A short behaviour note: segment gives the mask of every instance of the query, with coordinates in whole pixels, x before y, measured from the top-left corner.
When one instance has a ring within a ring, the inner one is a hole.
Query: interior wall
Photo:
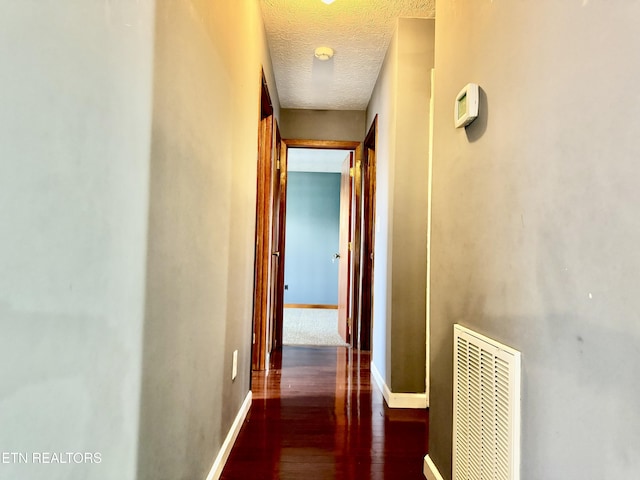
[[[155,30],[154,96],[144,349],[138,479],[205,478],[249,390],[251,357],[258,121],[262,62],[267,78],[272,78],[269,62],[260,56],[266,51],[258,2],[215,2],[184,0],[158,3]],[[238,377],[232,382],[232,351],[238,350]],[[277,91],[270,89],[271,97],[277,111]]]
[[[389,288],[391,261],[390,244],[393,218],[390,214],[393,200],[392,186],[393,164],[396,138],[397,80],[398,57],[397,52],[398,34],[397,29],[391,40],[367,109],[367,125],[371,125],[378,114],[376,146],[376,186],[374,263],[373,290],[372,361],[387,385],[390,385],[391,363],[391,344],[390,340],[391,332],[390,312],[391,306],[391,292]]]
[[[340,173],[289,172],[287,182],[287,211],[286,234],[285,284],[284,299],[285,304],[338,305],[338,273],[339,261],[333,259],[333,255],[339,252],[340,210],[340,185],[341,177]]]
[[[366,117],[366,111],[327,110],[282,109],[280,117],[282,138],[290,139],[327,140],[350,141],[363,141],[368,127],[365,123]]]
[[[25,454],[27,463],[12,458],[0,465],[1,478],[38,480],[56,478],[99,480],[107,478],[136,479],[136,451],[138,438],[141,340],[144,297],[147,208],[151,119],[151,89],[154,5],[152,1],[104,3],[60,0],[53,2],[3,2],[0,22],[0,218],[0,398],[0,452]],[[91,452],[93,461],[44,464],[33,463],[34,452]]]
[[[258,1],[223,4],[204,0],[161,2],[148,1],[95,3],[10,1],[0,17],[0,58],[3,62],[0,119],[0,210],[3,220],[0,230],[0,322],[1,328],[0,451],[30,454],[41,452],[90,452],[100,461],[56,465],[13,462],[2,464],[2,478],[162,479],[205,478],[249,389],[250,369],[256,185],[256,160],[261,64],[266,72],[276,115],[279,107]],[[239,350],[238,378],[231,382],[231,352]]]
[[[522,351],[522,479],[626,478],[639,472],[640,418],[632,412],[640,394],[636,367],[640,361],[637,280],[640,269],[640,218],[637,213],[640,146],[638,141],[640,97],[635,93],[640,64],[621,53],[640,43],[637,21],[640,7],[636,2],[481,2],[437,3],[435,131],[433,174],[431,401],[429,453],[445,479],[451,479],[452,377],[452,324],[457,322]],[[466,129],[454,129],[452,113],[456,93],[469,81],[480,84],[480,117]]]
[[[376,149],[376,215],[374,285],[373,362],[392,392],[425,393],[426,331],[426,273],[427,217],[430,75],[434,62],[434,19],[404,19],[400,18],[367,110],[367,124],[378,114],[378,135]]]
[[[390,387],[393,392],[425,392],[426,338],[426,303],[428,179],[430,73],[434,63],[434,45],[435,27],[433,19],[402,19],[398,20],[398,82],[396,136],[393,183],[393,218],[391,278],[392,325],[390,341],[393,361]]]

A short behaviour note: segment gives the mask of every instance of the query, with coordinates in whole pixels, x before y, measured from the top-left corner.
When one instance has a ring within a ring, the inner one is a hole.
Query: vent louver
[[[454,386],[453,453],[453,480],[519,480],[520,408],[520,352],[512,349],[459,325],[454,325]]]

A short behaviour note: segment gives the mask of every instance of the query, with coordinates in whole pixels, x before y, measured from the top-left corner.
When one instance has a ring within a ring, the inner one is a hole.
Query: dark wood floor
[[[424,455],[427,451],[428,417],[427,410],[410,410],[388,409],[378,388],[372,385],[369,354],[341,347],[302,347],[284,346],[282,353],[272,354],[270,371],[254,373],[252,383],[253,399],[252,406],[222,474],[222,480],[287,479],[315,480],[320,479],[414,479],[425,480],[422,471]]]

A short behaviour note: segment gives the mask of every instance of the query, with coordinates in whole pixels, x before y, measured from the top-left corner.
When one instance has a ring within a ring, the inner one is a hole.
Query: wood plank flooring
[[[388,409],[378,388],[372,385],[369,353],[342,347],[311,347],[285,346],[282,351],[272,354],[269,371],[254,373],[252,380],[253,401],[252,406],[221,476],[221,480],[294,479],[310,480],[325,479],[380,479],[425,480],[422,471],[424,455],[427,451],[428,425],[428,411]]]

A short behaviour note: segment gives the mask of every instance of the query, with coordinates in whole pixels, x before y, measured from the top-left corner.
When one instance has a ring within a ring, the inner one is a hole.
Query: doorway
[[[350,260],[352,189],[351,169],[354,159],[354,151],[335,149],[291,148],[287,154],[287,208],[286,239],[287,249],[285,264],[283,345],[346,346],[350,335],[347,323],[349,312]]]
[[[343,322],[347,342],[350,346],[364,350],[371,349],[373,250],[375,179],[375,132],[376,118],[367,138],[369,147],[365,159],[363,153],[363,146],[360,142],[287,139],[281,139],[276,135],[277,127],[272,113],[264,117],[261,123],[261,145],[259,157],[256,244],[256,278],[254,307],[253,370],[264,370],[268,364],[268,356],[272,350],[282,348],[283,330],[285,249],[287,165],[288,150],[298,148],[353,151],[349,173],[352,204],[349,210],[350,215],[351,241],[346,244],[349,269],[346,307],[338,310],[340,316],[338,322]],[[278,266],[278,273],[273,272],[275,262]]]

